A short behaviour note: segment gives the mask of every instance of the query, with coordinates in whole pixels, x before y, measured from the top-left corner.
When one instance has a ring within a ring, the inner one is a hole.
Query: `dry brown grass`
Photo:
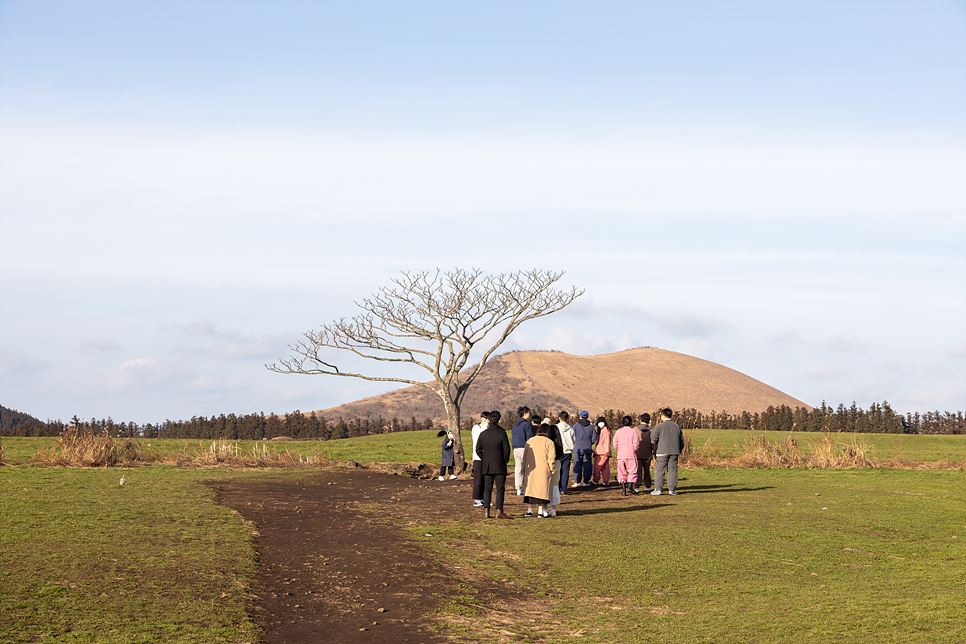
[[[6,465],[4,452],[3,450],[2,441],[0,441],[0,466],[2,466]]]
[[[330,465],[332,461],[319,451],[308,456],[298,453],[293,455],[290,451],[278,452],[266,445],[256,445],[249,451],[243,451],[236,442],[221,440],[212,442],[210,446],[205,450],[197,452],[185,465],[201,467],[269,468],[276,467],[301,467]]]
[[[36,455],[34,461],[45,465],[59,467],[108,467],[119,463],[119,455],[118,450],[107,431],[96,436],[88,426],[81,425],[68,427],[59,437],[55,448],[43,449]]]
[[[83,425],[69,428],[59,437],[55,448],[43,449],[34,457],[33,462],[53,467],[107,467],[117,465],[132,466],[150,464],[163,464],[188,467],[265,468],[328,466],[332,464],[332,460],[318,451],[308,456],[287,451],[278,452],[266,445],[257,445],[248,451],[243,451],[236,442],[224,440],[214,441],[208,446],[166,454],[142,447],[137,441],[125,439],[117,446],[107,432],[95,436],[90,428]]]
[[[807,467],[822,469],[845,469],[890,466],[887,461],[876,461],[868,457],[871,447],[864,439],[853,436],[849,442],[837,442],[830,433],[824,434],[823,440],[812,445],[810,453],[803,450],[795,436],[789,436],[777,443],[769,443],[764,433],[755,435],[747,440],[742,453],[730,458],[721,457],[719,448],[710,446],[710,440],[698,452],[693,449],[690,435],[685,433],[685,448],[681,458],[682,465],[688,467],[780,468]]]

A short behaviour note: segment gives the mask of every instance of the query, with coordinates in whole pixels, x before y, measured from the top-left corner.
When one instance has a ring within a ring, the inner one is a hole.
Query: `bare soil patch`
[[[509,628],[509,605],[529,594],[526,588],[510,583],[464,576],[467,572],[448,568],[455,564],[432,557],[431,549],[420,547],[406,527],[447,522],[457,513],[475,517],[482,513],[470,503],[470,481],[427,481],[367,469],[339,468],[307,471],[296,479],[267,476],[256,480],[210,482],[220,501],[256,525],[259,574],[249,608],[257,625],[263,630],[265,644],[336,643],[438,643],[450,641],[440,626],[439,609],[451,594],[468,598],[496,618],[503,614]]]

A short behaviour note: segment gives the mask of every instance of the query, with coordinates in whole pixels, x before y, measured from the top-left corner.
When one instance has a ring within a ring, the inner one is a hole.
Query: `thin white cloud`
[[[200,339],[202,342],[185,345],[180,343],[174,347],[174,352],[179,354],[200,355],[207,355],[230,360],[276,359],[287,352],[287,344],[293,342],[295,337],[275,334],[258,336],[242,333],[236,330],[221,327],[209,321],[201,321],[175,327],[175,331],[182,337],[190,341]]]
[[[112,388],[123,389],[139,389],[149,387],[171,386],[183,381],[190,376],[193,370],[182,364],[165,363],[152,356],[144,356],[122,362],[108,372],[105,383]]]
[[[84,342],[82,347],[84,350],[102,353],[111,353],[122,350],[122,347],[116,342],[108,340],[97,340]]]
[[[816,364],[805,369],[804,376],[809,379],[822,380],[834,380],[847,377],[852,373],[850,369],[839,365],[829,364]]]

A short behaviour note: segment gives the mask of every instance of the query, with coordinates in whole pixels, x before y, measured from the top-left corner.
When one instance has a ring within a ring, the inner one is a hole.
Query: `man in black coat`
[[[506,479],[508,470],[507,465],[511,454],[510,443],[505,430],[499,425],[500,417],[500,411],[495,411],[490,413],[490,425],[479,435],[476,452],[480,459],[480,465],[484,483],[483,496],[484,518],[490,518],[490,509],[491,499],[495,487],[494,505],[496,509],[495,517],[499,519],[510,519],[503,511]]]

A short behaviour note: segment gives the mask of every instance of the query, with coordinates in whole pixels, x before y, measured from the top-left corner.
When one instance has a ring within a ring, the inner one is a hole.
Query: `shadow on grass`
[[[623,505],[614,507],[587,509],[577,509],[571,510],[569,509],[559,510],[559,516],[575,516],[618,513],[643,511],[657,509],[672,505],[668,503],[655,503],[653,504],[647,504]]]
[[[725,485],[712,485],[677,487],[679,495],[724,492],[732,493],[737,492],[747,492],[768,490],[773,488],[773,486],[750,487],[735,487],[735,484],[729,484]]]

